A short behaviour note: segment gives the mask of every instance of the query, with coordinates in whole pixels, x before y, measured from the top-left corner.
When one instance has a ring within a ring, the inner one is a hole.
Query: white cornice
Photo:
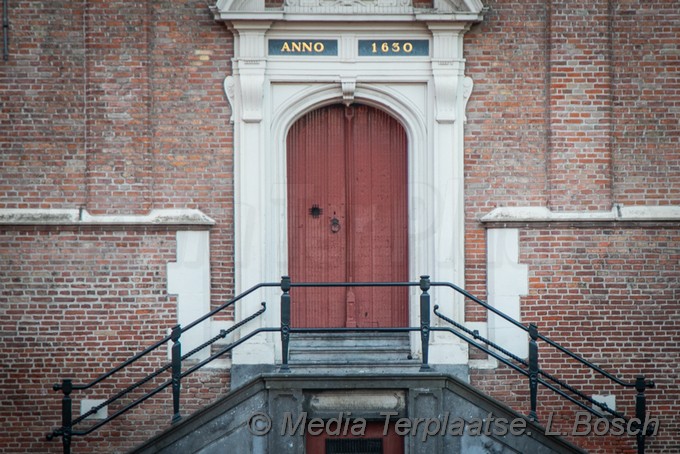
[[[624,206],[616,203],[611,211],[583,211],[555,212],[546,207],[503,207],[497,208],[481,218],[480,222],[488,224],[495,223],[543,223],[566,222],[674,222],[680,222],[680,206]]]
[[[414,8],[411,3],[398,0],[287,0],[281,8],[266,8],[263,0],[219,0],[211,9],[216,20],[223,21],[263,20],[293,22],[356,22],[435,22],[440,21],[473,23],[482,21],[485,9],[480,0],[434,0],[434,8]]]
[[[214,220],[200,211],[193,209],[164,209],[152,210],[148,215],[92,215],[83,209],[0,209],[0,225],[75,225],[90,226],[99,225],[103,226],[110,225],[125,225],[140,226],[163,225],[168,226],[177,225],[211,226],[215,224]]]

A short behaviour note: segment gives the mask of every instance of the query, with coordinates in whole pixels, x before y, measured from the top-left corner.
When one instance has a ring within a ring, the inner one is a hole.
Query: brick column
[[[610,6],[608,0],[598,0],[586,3],[572,0],[555,0],[550,3],[549,26],[549,118],[550,126],[548,170],[549,205],[552,210],[609,210],[612,204],[611,154],[612,96]]]
[[[149,74],[151,61],[149,53],[150,27],[147,1],[113,1],[88,5],[84,27],[86,44],[85,109],[86,113],[87,193],[87,208],[92,214],[107,213],[146,213],[150,208],[150,122],[151,96],[149,82]]]

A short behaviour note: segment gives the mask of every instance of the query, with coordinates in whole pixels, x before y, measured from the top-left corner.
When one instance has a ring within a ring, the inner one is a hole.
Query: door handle
[[[335,217],[334,216],[331,220],[330,228],[332,233],[337,233],[339,232],[341,228],[340,221]]]

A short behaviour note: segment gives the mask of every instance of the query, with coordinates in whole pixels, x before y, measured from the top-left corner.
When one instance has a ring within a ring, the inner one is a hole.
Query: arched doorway
[[[403,127],[393,117],[378,109],[365,105],[332,105],[310,112],[293,124],[287,136],[288,211],[288,248],[290,277],[297,282],[375,282],[408,280],[408,201],[407,138]],[[348,289],[294,289],[292,310],[293,326],[344,327],[388,327],[408,325],[408,292],[406,288],[367,288],[356,287]]]

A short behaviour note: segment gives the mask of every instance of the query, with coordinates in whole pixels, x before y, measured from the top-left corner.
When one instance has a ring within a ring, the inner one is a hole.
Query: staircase
[[[443,373],[417,373],[395,374],[321,374],[266,374],[255,379],[206,408],[180,421],[164,432],[133,450],[130,454],[245,453],[260,454],[303,453],[310,437],[310,422],[314,417],[329,421],[339,419],[341,428],[346,420],[350,427],[360,418],[374,422],[384,431],[386,414],[391,415],[392,421],[402,418],[414,422],[419,418],[432,421],[428,427],[423,424],[403,437],[404,450],[410,454],[457,453],[473,454],[491,453],[495,454],[526,453],[538,454],[561,453],[584,453],[581,449],[558,437],[546,436],[543,428],[500,402],[481,393],[463,381]],[[471,429],[475,423],[489,419],[496,421],[504,419],[526,427],[519,436],[495,435],[493,430],[476,434]],[[437,424],[450,428],[463,419],[468,426],[463,435],[433,430]],[[304,413],[308,424],[303,430],[303,424],[294,425]],[[253,434],[257,430],[265,431],[270,423],[270,430],[262,435]]]
[[[413,453],[537,453],[574,453],[583,451],[558,437],[548,435],[536,422],[539,385],[547,389],[598,418],[615,417],[641,428],[636,434],[638,454],[644,454],[646,437],[654,432],[654,425],[648,425],[645,390],[655,387],[653,382],[639,375],[634,381],[626,381],[607,372],[540,333],[535,325],[526,326],[451,283],[430,281],[428,276],[421,276],[420,282],[380,283],[293,283],[285,276],[280,283],[260,283],[184,327],[174,326],[172,333],[89,383],[78,383],[66,378],[52,388],[62,392],[62,425],[48,434],[48,440],[61,436],[64,454],[70,454],[72,439],[77,436],[85,436],[126,413],[167,388],[173,389],[172,427],[131,452],[138,453],[280,453],[383,452],[376,447],[383,442],[392,443],[389,454]],[[419,327],[373,328],[291,328],[291,288],[296,287],[420,287]],[[259,371],[235,381],[232,367],[232,392],[195,414],[181,418],[181,380],[256,336],[274,332],[281,333],[281,364],[270,365],[274,373]],[[467,384],[467,370],[463,365],[445,369],[429,365],[430,334],[434,331],[461,339],[528,379],[530,399],[529,417],[524,416]],[[440,312],[438,306],[430,307],[430,287],[452,290],[525,331],[529,337],[529,358],[520,358]],[[244,327],[267,311],[267,304],[190,352],[182,354],[180,338],[184,333],[264,287],[281,287],[280,326],[263,326],[247,331]],[[591,369],[593,375],[635,392],[635,418],[630,418],[610,408],[539,367],[539,342],[548,349]],[[76,418],[72,414],[72,393],[96,387],[103,381],[160,348],[170,345],[172,361]],[[317,444],[320,434],[310,433],[311,428],[330,423],[334,418],[353,425],[359,417],[372,431],[366,442],[376,450],[348,451],[327,449],[341,441],[356,442],[358,438],[328,437],[326,448]],[[121,399],[153,378],[170,375],[169,379],[107,418],[83,429],[82,422],[100,409]],[[208,358],[188,365],[187,360],[203,349],[211,348],[224,339],[227,343]],[[414,333],[419,333],[420,359],[410,358],[410,341],[415,339]],[[488,431],[489,423],[505,421],[506,427]],[[506,426],[515,421],[523,430],[512,432]],[[443,322],[437,325],[430,324],[433,314]],[[286,431],[286,420],[295,430]]]

